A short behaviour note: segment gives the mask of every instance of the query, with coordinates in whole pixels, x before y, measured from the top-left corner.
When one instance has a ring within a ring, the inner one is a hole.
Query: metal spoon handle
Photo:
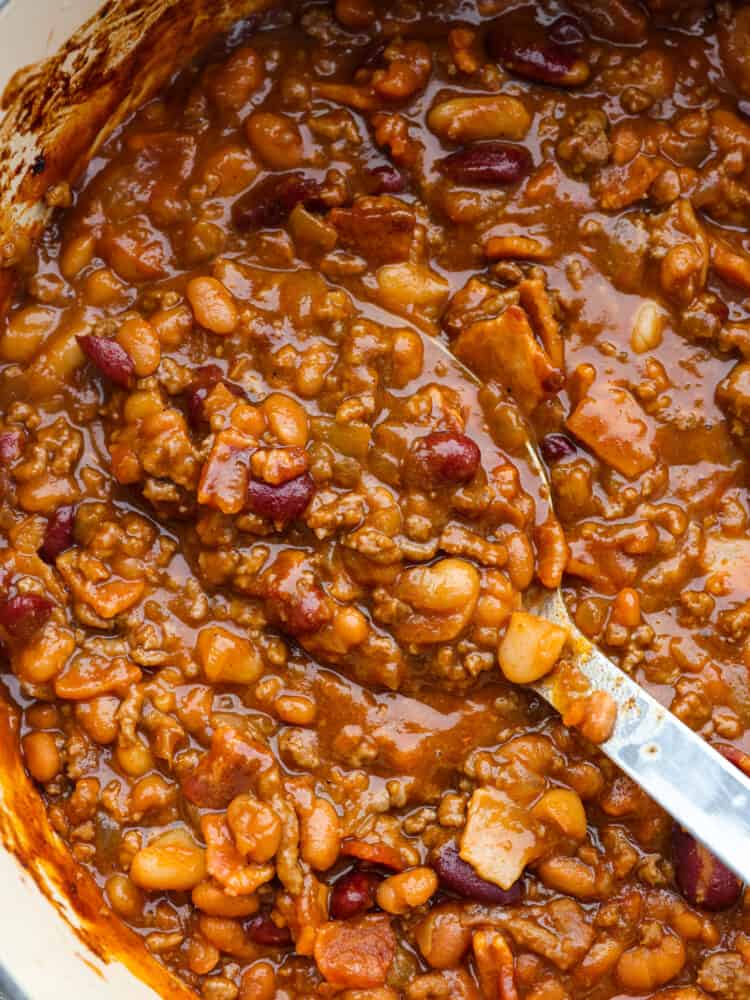
[[[677,821],[700,841],[743,881],[750,884],[750,780],[660,704],[589,642],[573,625],[559,591],[546,591],[529,610],[569,629],[573,638],[575,664],[590,682],[591,690],[607,691],[618,705],[617,720],[611,737],[600,748]],[[555,708],[562,709],[562,692],[555,691],[554,674],[533,686]]]

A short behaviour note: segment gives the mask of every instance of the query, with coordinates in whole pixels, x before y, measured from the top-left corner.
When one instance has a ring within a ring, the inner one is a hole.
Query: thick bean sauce
[[[235,30],[126,123],[100,151],[26,265],[0,330],[0,634],[6,695],[17,705],[21,752],[57,830],[146,946],[206,1000],[267,1000],[337,995],[349,1000],[746,1000],[750,995],[750,915],[737,880],[640,792],[596,749],[613,724],[606,699],[578,700],[565,723],[521,685],[565,664],[568,635],[523,610],[528,588],[562,586],[576,625],[685,722],[750,774],[750,547],[746,449],[750,434],[750,8],[723,0],[597,0],[529,3],[342,0],[292,5]],[[535,435],[549,470],[552,498],[525,458],[525,435]]]

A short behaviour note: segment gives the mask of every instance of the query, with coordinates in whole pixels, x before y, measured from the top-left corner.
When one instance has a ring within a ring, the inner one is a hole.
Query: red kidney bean
[[[405,479],[427,488],[468,482],[473,478],[480,464],[481,454],[475,442],[465,435],[455,432],[434,432],[414,440],[404,460],[404,470]]]
[[[364,913],[374,908],[376,904],[375,894],[382,877],[374,872],[355,870],[342,875],[334,884],[332,888],[329,905],[330,914],[333,919],[347,919]]]
[[[554,43],[558,45],[578,45],[583,42],[585,35],[583,28],[578,20],[570,15],[562,15],[552,22],[547,30],[547,37]]]
[[[508,890],[504,890],[479,876],[471,865],[462,859],[455,843],[449,841],[437,851],[431,862],[442,886],[462,897],[490,904],[512,905],[520,901],[522,895],[521,882],[517,882]]]
[[[532,159],[528,149],[501,141],[481,143],[458,151],[437,161],[435,165],[437,169],[451,180],[461,184],[507,186],[518,182],[530,172],[532,165]]]
[[[29,640],[37,630],[42,627],[49,617],[54,606],[50,600],[36,593],[28,593],[17,595],[0,602],[0,624],[13,638],[23,641]]]
[[[563,86],[576,86],[586,82],[590,74],[589,66],[573,49],[547,40],[525,38],[501,20],[490,31],[488,38],[489,53],[508,70],[518,76],[538,82]]]
[[[299,517],[307,507],[315,492],[315,483],[309,473],[304,473],[280,485],[272,485],[256,479],[251,479],[248,488],[247,507],[251,512],[276,522],[280,521],[286,523]]]
[[[75,510],[73,506],[62,506],[57,508],[48,521],[43,541],[38,553],[47,563],[53,563],[59,554],[72,546],[73,542],[73,531]]]
[[[646,13],[640,3],[633,0],[567,0],[568,4],[585,22],[597,36],[614,42],[634,44],[643,41],[647,37],[649,21]]]
[[[715,744],[714,747],[722,756],[750,777],[750,754],[734,746],[725,744]]]
[[[86,356],[100,372],[116,384],[125,388],[130,386],[134,377],[134,361],[121,345],[114,340],[90,334],[77,336],[77,340]]]
[[[368,192],[373,195],[401,193],[406,185],[404,175],[396,168],[388,163],[367,170],[365,176],[365,182]]]
[[[559,433],[552,433],[545,436],[540,443],[540,450],[547,464],[552,465],[564,460],[574,457],[577,453],[577,449],[575,445],[566,435]]]
[[[275,227],[284,223],[296,205],[301,203],[309,207],[323,207],[320,200],[321,186],[319,182],[298,172],[269,176],[253,186],[247,193],[241,196],[232,208],[232,218],[236,228],[243,231],[259,228]]]
[[[0,433],[0,461],[3,465],[8,464],[16,459],[21,455],[25,441],[25,436],[24,431],[20,430],[10,430]]]
[[[673,836],[673,858],[677,883],[685,899],[692,905],[711,910],[721,910],[731,907],[740,896],[742,885],[739,879],[717,858],[688,832],[675,824]]]
[[[248,936],[257,944],[267,947],[285,947],[291,944],[291,934],[288,927],[280,927],[266,914],[259,914],[250,920],[247,927]]]
[[[209,364],[199,368],[196,372],[194,380],[186,390],[186,407],[188,420],[194,428],[198,428],[205,420],[204,407],[205,400],[215,386],[220,382],[234,395],[246,399],[246,394],[242,388],[224,377],[222,370],[218,365]]]

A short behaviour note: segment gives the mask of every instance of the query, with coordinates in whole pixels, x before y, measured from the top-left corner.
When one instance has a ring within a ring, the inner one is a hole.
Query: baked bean
[[[177,790],[175,785],[169,783],[160,774],[152,774],[141,778],[134,784],[130,800],[131,809],[135,815],[141,815],[148,812],[162,809],[174,800]]]
[[[251,916],[258,912],[259,906],[259,900],[256,894],[237,896],[230,896],[218,886],[210,881],[200,881],[192,890],[191,897],[195,906],[203,912],[211,916],[234,918],[243,918]]]
[[[530,127],[531,118],[523,103],[516,98],[504,95],[493,95],[450,99],[433,106],[428,114],[427,121],[429,128],[442,138],[461,143],[485,139],[523,139]]]
[[[387,912],[394,914],[402,914],[413,908],[420,906],[427,902],[438,889],[438,879],[433,869],[425,867],[417,867],[387,878],[378,886],[377,895],[378,905]]]
[[[630,340],[631,346],[636,353],[645,353],[656,349],[662,341],[662,335],[665,324],[665,316],[657,303],[647,300],[640,305],[634,317]]]
[[[198,636],[196,647],[197,656],[207,680],[212,683],[251,684],[263,673],[263,663],[259,651],[246,639],[218,626],[212,626],[201,630]]]
[[[576,699],[564,714],[564,720],[566,724],[578,727],[582,735],[593,743],[601,743],[606,741],[611,735],[615,725],[617,716],[617,705],[610,693],[603,691],[595,691],[585,697]]]
[[[119,916],[127,920],[136,921],[143,917],[145,903],[145,899],[141,891],[128,876],[121,874],[114,874],[108,879],[105,886],[107,897],[111,906]]]
[[[29,726],[34,729],[49,729],[58,728],[60,723],[60,715],[59,710],[56,705],[39,702],[30,706],[26,711],[26,720]]]
[[[153,374],[158,369],[161,357],[161,350],[159,340],[150,323],[141,317],[127,319],[119,329],[116,340],[132,359],[136,376],[140,378]]]
[[[335,7],[336,18],[346,27],[354,29],[362,29],[367,27],[377,18],[377,10],[371,0],[336,0]]]
[[[185,891],[195,888],[206,876],[206,863],[204,850],[198,846],[186,829],[175,828],[151,840],[148,845],[137,852],[130,867],[130,878],[137,886],[148,891]]]
[[[116,739],[119,727],[117,719],[117,711],[121,702],[117,697],[109,695],[103,695],[98,697],[76,703],[75,708],[76,719],[91,740],[101,745],[111,744]]]
[[[281,843],[281,822],[275,811],[267,804],[259,801],[252,796],[243,794],[232,800],[227,811],[227,820],[238,848],[250,861],[261,864],[270,860],[277,852]]]
[[[652,924],[648,927],[649,935],[649,943],[628,949],[619,959],[615,970],[618,983],[624,988],[636,992],[649,992],[671,981],[681,972],[686,960],[686,952],[683,942],[668,930],[659,928]]]
[[[145,774],[154,767],[154,758],[149,746],[141,738],[137,738],[131,742],[118,741],[115,752],[115,756],[117,763],[123,772],[132,777],[139,777]]]
[[[55,328],[55,314],[50,308],[42,305],[33,305],[13,313],[9,319],[6,328],[0,337],[0,358],[9,362],[27,362],[34,356],[47,335]]]
[[[209,91],[213,99],[222,110],[239,110],[262,84],[264,72],[263,60],[256,50],[248,46],[243,46],[233,53],[221,69],[209,78]]]
[[[445,969],[458,967],[471,944],[472,929],[463,922],[461,908],[451,903],[445,903],[433,907],[427,917],[417,926],[415,934],[418,947],[428,965],[435,969]]]
[[[88,305],[101,307],[117,302],[124,296],[125,287],[115,272],[106,267],[102,267],[95,270],[89,274],[85,280],[83,288],[83,295]]]
[[[464,560],[450,558],[441,560],[429,566],[412,568],[402,573],[397,582],[395,592],[398,598],[414,610],[397,625],[397,637],[403,641],[433,643],[453,639],[460,633],[471,617],[478,599],[480,582],[478,573],[473,565]]]
[[[51,732],[35,731],[24,736],[22,740],[22,748],[26,765],[33,778],[40,783],[45,783],[52,780],[60,771],[62,767],[62,759],[56,743],[55,737]]]
[[[150,318],[150,323],[160,342],[161,346],[167,349],[171,349],[179,347],[190,332],[193,325],[193,318],[190,309],[183,304],[169,309],[161,309],[152,314]]]
[[[63,669],[75,647],[74,635],[67,629],[61,627],[51,620],[24,648],[16,660],[16,669],[19,676],[28,683],[37,684],[45,684],[54,679]]]
[[[269,167],[279,170],[289,170],[298,166],[304,161],[304,145],[301,133],[295,123],[285,115],[267,112],[255,112],[249,116],[245,123],[245,128],[248,140],[253,150]]]
[[[272,965],[265,961],[259,961],[250,966],[243,974],[240,985],[239,1000],[274,1000],[276,993],[276,974]]]
[[[69,282],[73,279],[93,261],[96,250],[96,241],[93,233],[82,233],[70,240],[62,249],[60,259],[60,272]]]
[[[331,867],[337,859],[340,851],[341,841],[340,822],[336,810],[326,799],[315,798],[310,809],[302,812],[300,823],[300,848],[303,859],[315,870],[324,871]]]
[[[211,277],[197,277],[188,282],[186,293],[197,322],[211,332],[222,335],[231,334],[235,329],[239,320],[237,308],[231,295],[221,282]]]
[[[281,720],[290,724],[304,726],[313,724],[316,717],[316,711],[314,703],[306,696],[284,695],[274,700],[274,712]]]

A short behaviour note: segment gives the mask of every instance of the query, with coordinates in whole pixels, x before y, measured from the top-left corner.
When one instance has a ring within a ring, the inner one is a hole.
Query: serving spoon
[[[559,587],[553,590],[539,587],[526,596],[525,610],[567,630],[569,638],[564,660],[587,679],[585,696],[604,691],[614,700],[617,708],[616,722],[608,739],[597,746],[671,816],[744,882],[750,884],[750,779],[677,718],[615,664],[582,634],[570,617]],[[571,697],[553,671],[530,686],[563,715],[571,706]],[[524,442],[530,465],[549,492],[547,471],[529,434]],[[475,374],[438,340],[430,337],[467,379],[481,386]]]

